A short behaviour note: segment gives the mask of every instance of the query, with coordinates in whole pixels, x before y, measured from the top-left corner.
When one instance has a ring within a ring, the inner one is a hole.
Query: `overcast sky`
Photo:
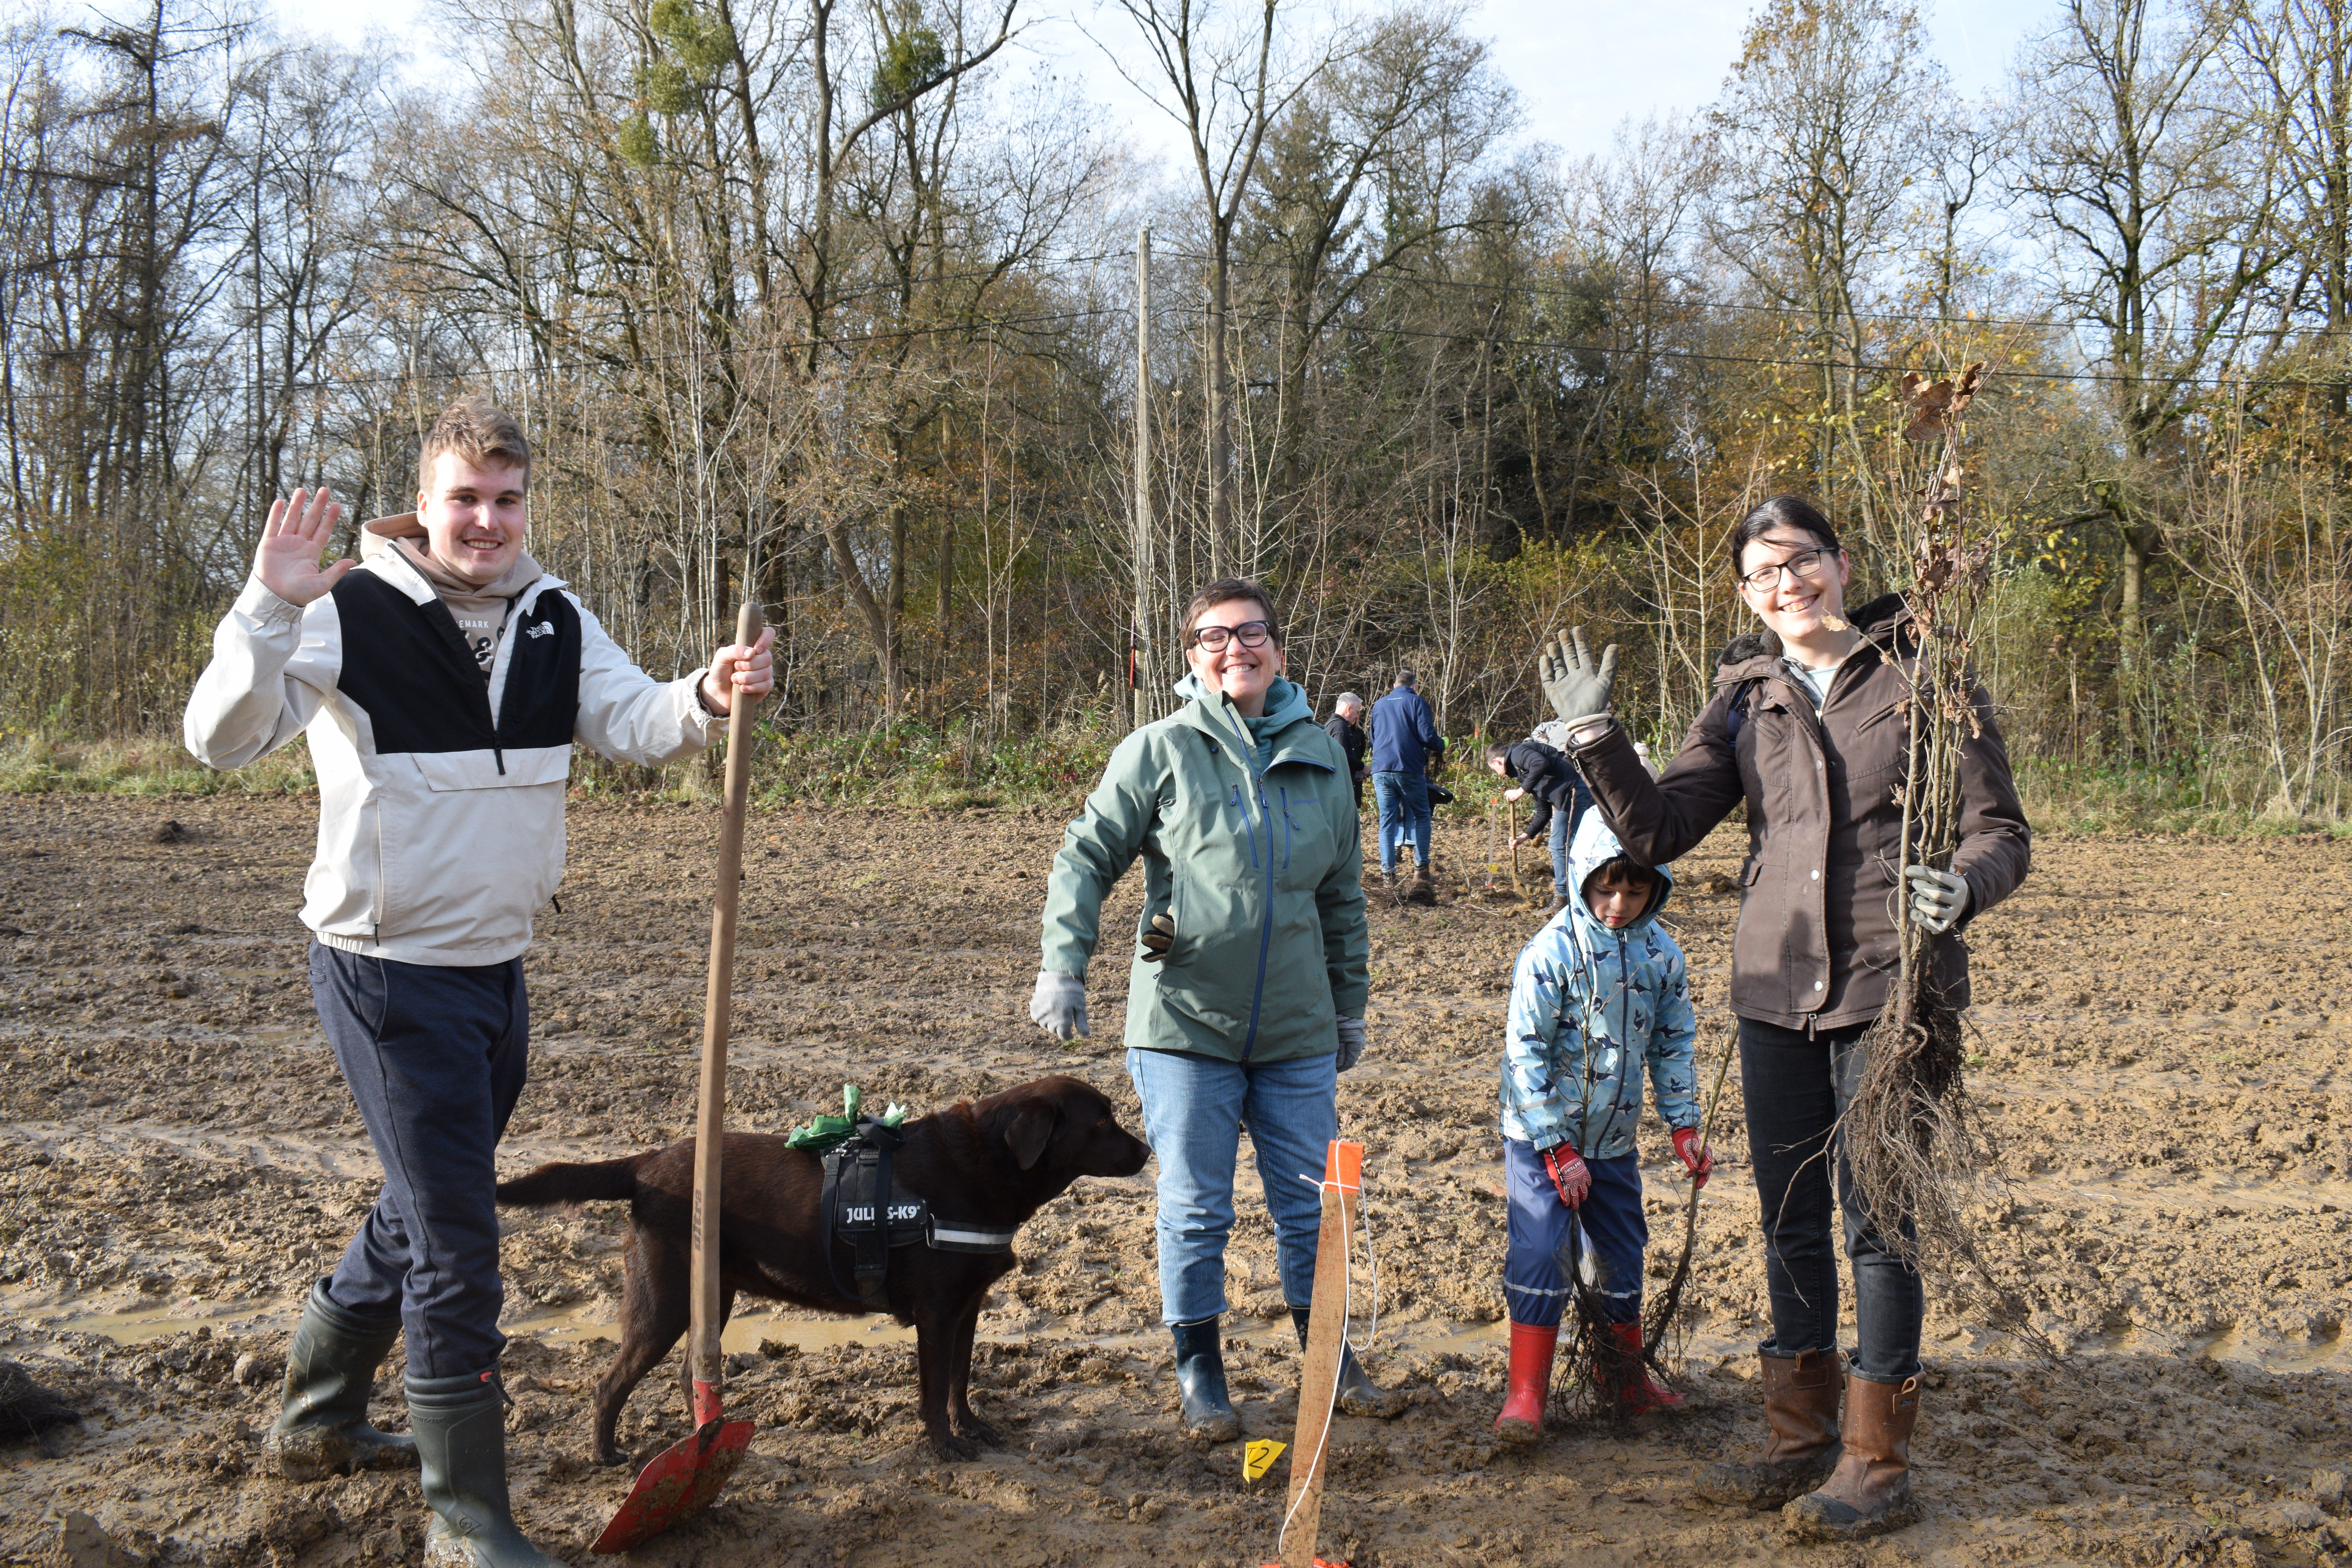
[[[1712,99],[1736,50],[1751,0],[1490,0],[1472,12],[1471,26],[1494,42],[1496,62],[1519,90],[1528,134],[1574,155],[1606,151],[1614,129],[1626,120],[1693,109]],[[1117,78],[1076,23],[1116,45],[1131,26],[1100,0],[1045,0],[1024,9],[1034,19],[1023,43],[1055,71],[1080,76],[1086,96],[1129,124],[1140,147],[1167,146],[1168,125]],[[1975,98],[2004,78],[2021,43],[2055,20],[2058,0],[1966,0],[1929,13],[1937,54],[1965,97]],[[291,27],[355,42],[373,27],[406,41],[415,71],[430,73],[432,44],[414,0],[274,0],[280,15]]]

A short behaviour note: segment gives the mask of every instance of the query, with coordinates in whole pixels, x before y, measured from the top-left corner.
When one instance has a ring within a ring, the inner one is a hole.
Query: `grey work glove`
[[[1366,1042],[1366,1026],[1363,1018],[1341,1016],[1335,1019],[1339,1041],[1337,1070],[1344,1072],[1358,1065],[1364,1052]]]
[[[1140,956],[1145,963],[1159,962],[1166,957],[1172,944],[1174,928],[1171,915],[1164,913],[1155,915],[1140,939],[1144,951]]]
[[[1554,710],[1572,730],[1609,720],[1618,651],[1614,644],[1606,647],[1597,661],[1592,658],[1580,626],[1565,635],[1555,633],[1547,644],[1539,642],[1538,678],[1545,695]]]
[[[1971,889],[1963,876],[1916,864],[1906,868],[1905,878],[1909,886],[1913,920],[1936,936],[1947,933],[1960,921],[1969,905]]]
[[[1079,979],[1045,969],[1039,973],[1029,1008],[1033,1020],[1048,1034],[1064,1040],[1089,1037],[1084,983]]]

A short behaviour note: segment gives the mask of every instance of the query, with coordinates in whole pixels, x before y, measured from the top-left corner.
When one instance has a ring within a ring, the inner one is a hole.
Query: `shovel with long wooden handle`
[[[732,971],[755,700],[738,691],[730,703],[718,876],[708,974],[698,1099],[691,1226],[691,1325],[687,1352],[695,1432],[652,1459],[593,1548],[601,1554],[628,1551],[705,1508],[723,1488],[740,1463],[754,1430],[752,1422],[723,1419],[719,1234],[726,1071]],[[759,605],[746,602],[740,612],[736,642],[747,647],[756,642],[763,626]]]

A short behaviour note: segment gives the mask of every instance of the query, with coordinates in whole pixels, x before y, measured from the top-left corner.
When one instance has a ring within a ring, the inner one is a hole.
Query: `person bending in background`
[[[1916,863],[1904,840],[1902,796],[1911,749],[1907,713],[1916,636],[1899,595],[1844,610],[1851,565],[1827,518],[1801,497],[1768,500],[1735,527],[1727,548],[1740,598],[1760,624],[1724,649],[1710,700],[1662,776],[1654,780],[1611,712],[1615,649],[1592,661],[1579,632],[1542,653],[1538,671],[1602,817],[1635,858],[1660,865],[1684,855],[1744,801],[1748,852],[1732,952],[1728,1002],[1738,1019],[1743,1098],[1761,1214],[1772,1336],[1759,1348],[1769,1443],[1758,1461],[1714,1465],[1699,1479],[1703,1497],[1753,1508],[1782,1507],[1789,1532],[1803,1540],[1856,1540],[1898,1528],[1916,1518],[1907,1455],[1920,1396],[1921,1279],[1902,1247],[1863,1206],[1834,1130],[1863,1074],[1866,1034],[1886,1003],[1898,965],[1898,899],[1933,935],[1937,982],[1953,1007],[1968,1004],[1966,923],[2012,891],[2029,872],[2031,837],[1990,700],[1977,696],[1977,733],[1960,746],[1958,843],[1948,872]],[[1832,1219],[1840,1209],[1853,1269],[1858,1350],[1840,1377],[1838,1267]]]
[[[423,441],[417,511],[365,524],[359,562],[319,563],[341,512],[324,489],[273,504],[248,583],[221,624],[184,719],[186,747],[207,766],[234,769],[306,734],[321,789],[318,853],[306,881],[310,981],[320,1020],[385,1173],[382,1193],[331,1276],[314,1282],[289,1349],[281,1410],[262,1447],[281,1478],[300,1482],[365,1468],[421,1467],[431,1564],[538,1568],[550,1562],[513,1522],[506,1479],[495,1149],[526,1079],[529,1008],[520,958],[563,869],[565,790],[575,742],[615,759],[655,764],[708,744],[738,694],[763,694],[772,684],[769,643],[719,647],[707,669],[659,684],[635,667],[584,607],[524,551],[530,447],[518,422],[483,399],[464,398],[443,413]],[[389,1436],[365,1420],[373,1374],[404,1333],[409,1437]]]
[[[1404,900],[1423,905],[1435,903],[1429,772],[1432,763],[1442,762],[1446,743],[1435,726],[1433,710],[1417,690],[1417,677],[1411,668],[1400,669],[1391,690],[1374,705],[1371,713],[1371,770],[1379,816],[1381,871],[1383,889],[1397,896],[1397,855],[1408,837],[1416,853],[1413,880],[1401,892]]]
[[[1588,815],[1571,852],[1577,901],[1540,929],[1517,959],[1509,999],[1500,1094],[1509,1217],[1504,1289],[1511,1325],[1507,1399],[1496,1426],[1502,1440],[1524,1445],[1538,1438],[1560,1321],[1587,1248],[1594,1256],[1593,1289],[1607,1330],[1591,1368],[1596,1388],[1613,1415],[1638,1415],[1678,1405],[1683,1398],[1654,1384],[1643,1368],[1641,1300],[1647,1233],[1636,1144],[1645,1068],[1676,1155],[1700,1185],[1712,1171],[1711,1152],[1700,1146],[1694,1058],[1696,1030],[1684,953],[1657,919],[1672,890],[1671,872],[1628,858],[1599,818]]]
[[[1247,1128],[1276,1238],[1279,1278],[1303,1346],[1307,1329],[1320,1226],[1319,1173],[1338,1128],[1337,1074],[1355,1066],[1364,1049],[1369,956],[1359,831],[1339,751],[1285,671],[1281,632],[1270,595],[1255,582],[1223,578],[1202,588],[1185,610],[1183,708],[1123,739],[1054,860],[1042,921],[1043,961],[1029,1011],[1038,1026],[1063,1040],[1087,1035],[1084,975],[1098,942],[1101,903],[1138,858],[1145,864],[1144,897],[1133,941],[1126,1017],[1127,1063],[1160,1170],[1156,1225],[1162,1317],[1172,1333],[1182,1426],[1189,1435],[1223,1442],[1241,1435],[1223,1370],[1221,1328],[1239,1135]],[[1353,1415],[1394,1415],[1402,1403],[1372,1384],[1350,1351],[1340,1367],[1339,1404]]]
[[[1532,739],[1513,743],[1489,745],[1486,753],[1489,770],[1516,782],[1503,795],[1508,803],[1531,795],[1536,803],[1527,829],[1514,837],[1515,844],[1531,844],[1549,837],[1553,867],[1554,901],[1547,914],[1556,914],[1570,906],[1572,896],[1568,851],[1569,838],[1591,805],[1591,798],[1571,761],[1563,752],[1539,740]]]

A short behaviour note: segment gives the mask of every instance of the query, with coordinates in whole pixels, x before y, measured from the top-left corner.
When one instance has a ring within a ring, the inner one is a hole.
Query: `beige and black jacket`
[[[242,766],[306,733],[320,794],[320,826],[300,918],[323,943],[356,953],[426,965],[488,965],[514,958],[529,947],[535,914],[554,892],[564,870],[566,790],[574,742],[617,760],[657,763],[709,743],[722,721],[705,711],[696,692],[702,670],[663,684],[638,669],[556,577],[542,575],[513,598],[487,677],[432,585],[373,523],[363,532],[362,561],[320,600],[297,607],[251,580],[215,631],[213,654],[184,716],[184,743],[202,763],[222,769]]]

